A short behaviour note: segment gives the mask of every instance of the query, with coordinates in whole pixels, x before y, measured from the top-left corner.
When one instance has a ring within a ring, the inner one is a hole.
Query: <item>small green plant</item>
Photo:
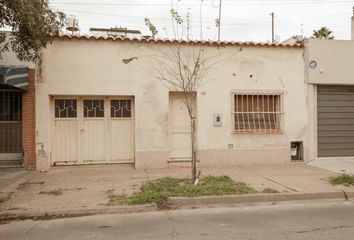
[[[36,184],[41,185],[42,185],[46,182],[43,181],[39,182],[34,182],[26,181],[28,182],[20,183],[17,188],[18,189],[20,189],[18,190],[30,187],[32,185],[38,185]]]
[[[269,188],[264,188],[262,192],[265,193],[279,193],[279,191],[275,189]]]
[[[109,199],[109,202],[113,202],[123,204],[127,204],[127,196],[125,195],[118,195],[114,194],[114,189],[110,189],[106,191],[107,198]]]
[[[55,189],[57,190],[44,191],[40,191],[39,194],[44,194],[57,196],[62,195],[62,190],[60,189]]]
[[[201,179],[200,184],[196,186],[193,185],[190,180],[184,179],[178,179],[167,177],[154,181],[148,182],[141,187],[139,192],[131,196],[119,195],[115,195],[113,190],[106,191],[106,193],[110,203],[128,204],[133,205],[137,204],[156,203],[161,208],[166,207],[167,199],[170,197],[192,197],[216,195],[243,194],[256,193],[257,191],[246,184],[242,182],[236,182],[226,176],[208,176]]]
[[[339,184],[347,186],[354,185],[354,176],[353,174],[349,174],[345,173],[338,176],[333,176],[329,178],[329,182],[334,185],[339,185]]]
[[[5,196],[0,196],[0,204],[5,202],[9,201],[14,193],[12,192],[8,192],[10,193],[5,194]]]

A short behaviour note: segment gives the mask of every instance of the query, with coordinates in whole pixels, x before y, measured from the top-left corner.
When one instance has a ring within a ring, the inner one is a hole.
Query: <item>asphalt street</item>
[[[121,239],[130,240],[153,239],[157,240],[176,239],[220,239],[255,240],[259,239],[266,240],[302,240],[306,239],[317,240],[354,240],[354,202],[350,201],[313,201],[309,202],[287,203],[268,205],[229,207],[154,212],[129,214],[101,215],[40,221],[29,220],[12,222],[0,225],[0,240],[7,240],[26,239],[33,240],[49,239],[54,240],[59,239],[63,240],[76,239]]]

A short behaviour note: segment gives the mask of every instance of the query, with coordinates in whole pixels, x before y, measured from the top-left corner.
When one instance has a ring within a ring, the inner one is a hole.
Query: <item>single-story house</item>
[[[195,95],[197,116],[196,120],[197,130],[198,162],[200,166],[217,166],[221,165],[289,163],[293,160],[308,161],[308,89],[305,80],[303,49],[302,44],[222,42],[199,41],[181,42],[169,40],[139,39],[67,35],[62,35],[54,40],[43,52],[36,83],[36,138],[37,148],[45,151],[45,160],[52,165],[66,165],[128,163],[134,164],[136,168],[161,168],[171,166],[184,166],[191,160],[190,119],[180,93],[173,90],[156,77],[156,59],[162,51],[165,58],[174,58],[172,47],[180,46],[188,51],[202,47],[205,58],[215,57],[218,63],[210,67]],[[297,154],[291,154],[291,148],[297,148]],[[162,64],[167,64],[162,57],[158,62]]]
[[[161,69],[167,66],[173,66],[179,49],[184,57],[188,56],[193,60],[200,49],[204,60],[211,62],[193,96],[195,100],[198,159],[199,166],[224,166],[244,164],[275,164],[354,157],[354,17],[352,17],[352,41],[308,39],[302,44],[237,42],[189,41],[165,40],[148,38],[108,37],[69,35],[60,35],[43,50],[41,60],[37,65],[19,62],[11,52],[0,61],[0,165],[9,161],[19,161],[29,169],[43,170],[55,165],[118,164],[131,164],[138,168],[157,168],[187,166],[191,159],[191,131],[189,115],[181,93],[161,79]],[[169,78],[179,79],[178,72],[169,67]],[[178,68],[186,72],[190,69]]]

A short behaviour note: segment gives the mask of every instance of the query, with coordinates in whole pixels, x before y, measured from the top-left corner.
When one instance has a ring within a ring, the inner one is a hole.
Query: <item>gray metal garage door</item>
[[[318,157],[354,156],[354,86],[318,86],[318,141]]]

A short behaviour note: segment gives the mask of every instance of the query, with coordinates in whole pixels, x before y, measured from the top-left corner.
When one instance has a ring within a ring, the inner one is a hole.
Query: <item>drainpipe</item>
[[[354,40],[354,5],[353,7],[353,15],[351,19],[351,40]]]

